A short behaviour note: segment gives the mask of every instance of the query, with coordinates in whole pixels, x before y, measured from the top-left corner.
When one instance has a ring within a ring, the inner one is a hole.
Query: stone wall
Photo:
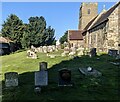
[[[96,3],[82,3],[81,6],[80,10],[79,13],[80,11],[79,16],[79,25],[78,29],[83,30],[86,25],[90,22],[90,19],[91,21],[93,17],[94,18],[98,13],[97,14],[98,4]],[[88,10],[89,12],[91,14],[88,14]]]
[[[119,4],[118,11],[118,28],[119,26],[118,31],[119,43],[120,44],[120,6]],[[120,53],[120,46],[119,47],[119,55]]]
[[[84,39],[85,47],[90,49],[91,48],[96,48],[96,49],[99,53],[100,51],[103,52],[108,52],[108,49],[116,49],[116,50],[120,49],[118,46],[118,45],[120,42],[120,4],[110,15],[108,18],[109,19],[108,21],[101,24],[93,29],[92,29],[88,32],[87,33],[85,37],[84,35]]]
[[[84,41],[82,40],[70,40],[69,42],[71,46],[75,46],[82,47],[84,46]]]
[[[107,41],[108,39],[107,44],[107,49],[114,49],[118,50],[119,34],[118,31],[119,33],[118,29],[119,25],[118,27],[118,18],[119,16],[118,15],[119,5],[111,14],[108,18],[109,20],[109,29],[107,35]]]
[[[106,39],[107,32],[107,28],[108,30],[107,26],[106,28],[107,24],[106,22],[102,24],[88,32],[86,36],[84,37],[85,39],[85,45],[87,46],[84,46],[90,48],[88,49],[95,48],[96,48],[97,52],[101,52],[99,51],[103,52],[106,52],[107,50],[106,51],[107,47],[107,37]]]

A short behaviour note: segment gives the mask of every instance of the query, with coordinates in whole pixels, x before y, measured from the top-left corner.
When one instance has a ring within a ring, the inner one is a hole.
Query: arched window
[[[90,14],[90,9],[88,9],[88,14]]]

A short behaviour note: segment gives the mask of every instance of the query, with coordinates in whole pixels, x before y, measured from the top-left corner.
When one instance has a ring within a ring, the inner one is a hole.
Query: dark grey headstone
[[[60,70],[59,71],[59,81],[58,86],[72,86],[71,77],[71,70],[64,68]]]
[[[92,48],[90,51],[90,57],[96,56],[96,48]]]
[[[18,86],[18,73],[16,72],[7,72],[9,73],[5,73],[5,86],[8,87]]]
[[[40,66],[40,70],[47,70],[47,62],[40,62],[39,65]]]
[[[35,73],[35,86],[47,86],[48,84],[48,72],[43,70],[40,71],[36,72]]]
[[[87,76],[91,76],[98,77],[102,75],[102,73],[94,69],[90,70],[87,69],[89,68],[79,68],[79,71],[83,74]]]
[[[117,56],[118,54],[118,50],[109,49],[108,51],[108,55],[113,56]]]

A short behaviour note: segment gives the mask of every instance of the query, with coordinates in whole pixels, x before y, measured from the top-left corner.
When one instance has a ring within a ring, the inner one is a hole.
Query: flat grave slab
[[[87,76],[91,76],[98,77],[102,75],[103,74],[95,69],[93,69],[90,71],[89,72],[87,68],[79,68],[79,71],[83,74]]]
[[[48,71],[40,70],[42,71],[35,72],[35,86],[47,86],[48,84]]]
[[[109,62],[112,64],[118,66],[120,66],[120,62]]]

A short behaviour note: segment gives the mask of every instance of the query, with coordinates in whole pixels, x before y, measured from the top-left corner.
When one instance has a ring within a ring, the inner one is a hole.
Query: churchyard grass
[[[91,58],[88,56],[83,56],[76,58],[64,57],[58,56],[54,58],[50,58],[45,55],[47,54],[39,53],[38,55],[38,59],[31,59],[26,57],[26,51],[22,51],[24,52],[20,52],[13,54],[2,56],[0,57],[2,60],[2,75],[3,75],[2,79],[3,87],[2,86],[3,91],[3,95],[2,100],[5,101],[25,101],[27,100],[32,101],[37,100],[35,101],[41,100],[42,102],[51,101],[64,101],[62,100],[70,101],[75,100],[73,101],[80,100],[105,100],[110,101],[108,100],[116,101],[119,99],[118,94],[119,94],[118,90],[119,80],[120,76],[119,75],[120,67],[114,65],[109,62],[114,61],[114,58],[107,55],[101,55],[96,57]],[[34,93],[34,71],[38,71],[39,69],[39,62],[41,62],[44,61],[48,63],[48,86],[44,87],[42,87],[42,92],[38,95]],[[62,68],[66,68],[70,69],[72,74],[71,77],[72,81],[75,85],[72,87],[58,87],[58,70]],[[7,72],[18,72],[19,74],[19,86],[11,90],[12,89],[6,89],[4,83],[4,73],[6,73]],[[80,73],[78,69],[78,68],[83,67],[87,67],[90,66],[96,69],[102,73],[102,76],[97,78],[90,76],[85,76]],[[54,52],[51,54],[56,54],[60,55],[62,51],[58,51],[60,52]],[[101,59],[97,60],[98,57]]]

